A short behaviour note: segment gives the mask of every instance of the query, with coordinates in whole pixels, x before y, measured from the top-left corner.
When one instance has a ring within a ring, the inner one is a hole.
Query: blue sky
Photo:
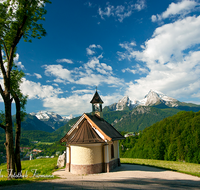
[[[109,105],[116,102],[127,94],[131,100],[141,100],[152,89],[163,93],[180,101],[191,102],[199,104],[200,90],[200,37],[199,33],[200,29],[200,1],[196,0],[178,0],[174,1],[168,0],[134,0],[130,1],[114,0],[107,0],[91,1],[78,0],[70,1],[52,0],[52,4],[46,4],[47,13],[45,16],[46,20],[43,23],[48,35],[39,40],[33,39],[32,43],[20,41],[17,50],[17,56],[14,63],[27,74],[21,87],[23,92],[29,96],[26,108],[28,113],[44,110],[53,111],[61,115],[66,116],[71,114],[76,115],[80,115],[85,112],[91,112],[91,107],[90,102],[97,86],[100,95],[104,102],[104,106]],[[2,98],[0,105],[3,108]]]

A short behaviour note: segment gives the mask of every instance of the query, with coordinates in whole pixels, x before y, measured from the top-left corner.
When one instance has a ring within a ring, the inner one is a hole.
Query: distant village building
[[[31,147],[20,147],[20,151],[23,152],[28,151],[26,150],[31,150]]]
[[[104,172],[109,172],[116,167],[120,166],[119,147],[119,140],[124,139],[124,137],[110,124],[103,119],[102,106],[103,102],[100,97],[96,89],[96,91],[93,98],[90,103],[92,104],[92,115],[84,113],[80,118],[71,128],[67,133],[60,141],[62,143],[66,143],[67,148],[66,151],[66,171],[76,174],[90,174]]]
[[[35,153],[41,153],[43,151],[38,149],[33,149],[32,152]]]
[[[135,134],[136,133],[131,132],[124,135],[124,137],[126,137],[133,136],[134,138]]]

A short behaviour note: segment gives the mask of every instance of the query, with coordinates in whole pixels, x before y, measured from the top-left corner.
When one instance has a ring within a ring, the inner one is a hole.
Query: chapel
[[[109,172],[116,167],[120,166],[119,147],[119,140],[124,139],[124,138],[113,126],[103,119],[102,106],[103,102],[96,89],[96,91],[90,103],[92,104],[92,113],[88,114],[84,113],[60,141],[61,144],[66,143],[66,171],[75,174],[91,174],[105,172]]]

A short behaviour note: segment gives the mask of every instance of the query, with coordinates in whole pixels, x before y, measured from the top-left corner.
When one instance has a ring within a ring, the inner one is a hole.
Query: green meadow
[[[28,183],[36,181],[44,180],[49,179],[54,179],[58,177],[52,175],[53,172],[57,170],[56,168],[57,162],[57,157],[54,158],[38,159],[32,160],[22,161],[22,174],[23,178],[7,180],[8,175],[7,174],[7,168],[6,164],[1,164],[0,167],[0,172],[1,170],[0,177],[0,186],[11,185],[21,184],[24,183]]]
[[[196,176],[200,177],[200,164],[191,163],[175,161],[168,161],[160,160],[146,159],[128,158],[122,158],[120,159],[121,163],[132,164],[136,164],[150,166],[161,168],[174,171],[183,173],[188,174],[195,176]]]
[[[23,178],[21,179],[14,179],[8,180],[7,177],[6,164],[1,164],[0,167],[0,186],[13,185],[35,182],[43,180],[59,178],[51,175],[55,170],[56,172],[57,157],[53,158],[41,159],[22,161],[22,174]],[[150,159],[145,159],[125,158],[121,158],[121,163],[132,164],[136,164],[149,166],[162,168],[165,169],[179,172],[189,174],[191,175],[200,177],[200,164],[188,163],[184,162],[172,161],[154,160]]]

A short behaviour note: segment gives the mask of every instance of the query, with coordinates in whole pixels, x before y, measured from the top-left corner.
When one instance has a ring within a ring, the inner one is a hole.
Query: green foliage
[[[0,111],[0,124],[5,125],[6,124],[5,121],[5,115],[3,111],[1,109]]]
[[[7,48],[9,50],[13,44],[12,43],[15,39],[16,35],[20,35],[16,37],[18,37],[22,35],[25,41],[30,41],[31,43],[31,38],[36,38],[40,39],[42,35],[43,36],[47,34],[42,24],[37,21],[44,20],[46,19],[43,15],[47,14],[45,8],[44,10],[45,3],[50,3],[50,1],[48,0],[33,0],[29,1],[25,0],[7,0],[0,4],[1,19],[0,20],[1,31],[0,36],[3,38]]]
[[[146,128],[143,132],[141,136],[133,146],[133,148],[125,153],[124,156],[129,157],[135,158],[154,159],[163,160],[180,161],[184,161],[194,163],[200,163],[200,112],[195,113],[191,111],[192,112],[181,112],[171,117],[166,118],[161,121],[156,123],[150,127]]]
[[[62,138],[65,134],[66,136],[66,134],[69,130],[76,122],[80,117],[76,117],[76,118],[71,119],[69,122],[62,127],[61,127],[52,133],[53,134],[61,137],[59,138]]]
[[[36,148],[42,150],[44,150],[40,153],[36,155],[39,156],[50,156],[55,155],[58,150],[61,154],[66,150],[66,147],[64,146],[60,146],[62,145],[58,142],[60,141],[57,141],[51,144],[36,144]]]
[[[180,110],[174,108],[158,109],[160,108],[140,106],[130,111],[108,111],[103,113],[104,119],[110,123],[119,131],[132,131],[137,132],[141,131],[147,127],[148,127],[159,121],[160,121],[165,118],[173,115],[180,111]]]
[[[22,131],[21,136],[23,138],[27,138],[30,142],[33,141],[49,142],[54,142],[59,140],[63,137],[61,135],[47,132],[43,131],[35,130],[30,130],[28,131]]]

